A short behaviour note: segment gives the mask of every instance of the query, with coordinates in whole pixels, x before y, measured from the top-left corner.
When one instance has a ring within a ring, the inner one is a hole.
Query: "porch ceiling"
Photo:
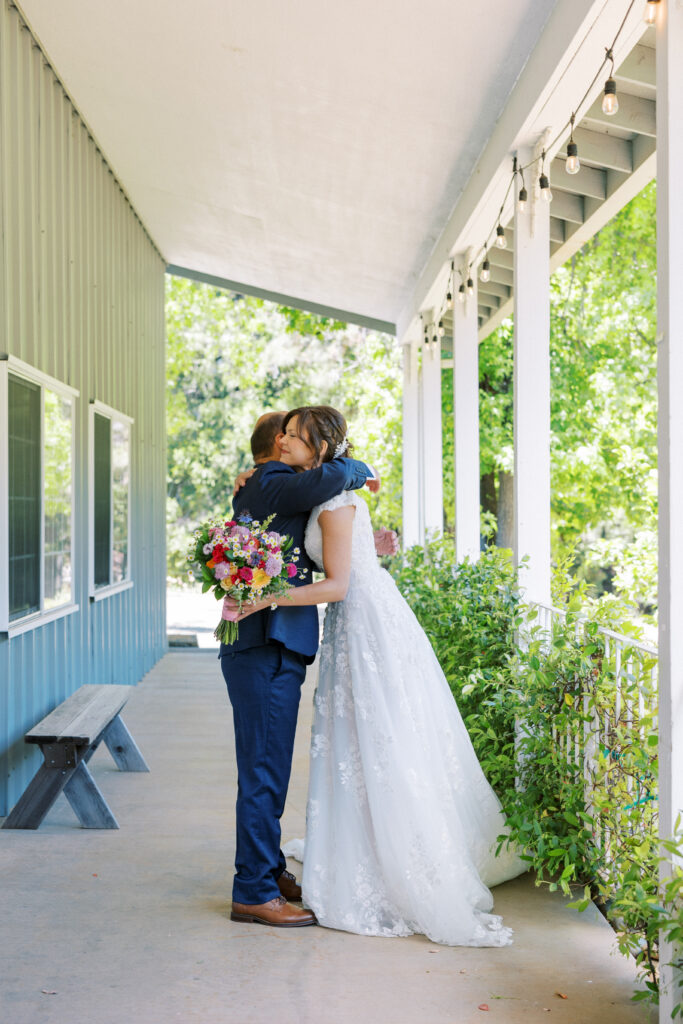
[[[149,231],[170,264],[260,290],[393,325],[412,294],[448,218],[473,170],[549,17],[566,0],[493,0],[480,15],[468,0],[411,0],[395,6],[379,0],[352,0],[322,7],[317,2],[240,4],[233,3],[130,0],[107,4],[83,0],[21,0],[21,9]]]

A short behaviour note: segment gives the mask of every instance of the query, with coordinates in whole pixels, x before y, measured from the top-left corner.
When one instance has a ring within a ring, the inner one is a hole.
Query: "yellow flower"
[[[231,584],[230,585],[230,580],[226,578],[225,578],[220,581],[220,584],[221,588],[227,591],[229,588]]]
[[[264,569],[256,568],[253,572],[252,580],[250,585],[252,589],[260,589],[264,587],[269,583],[271,579]]]

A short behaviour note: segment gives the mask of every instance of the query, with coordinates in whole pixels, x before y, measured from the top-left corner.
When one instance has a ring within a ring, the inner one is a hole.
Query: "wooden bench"
[[[25,735],[25,741],[40,745],[44,762],[4,823],[5,829],[37,829],[62,790],[83,827],[116,829],[120,827],[86,766],[101,741],[105,743],[119,769],[124,771],[147,772],[149,768],[120,717],[120,713],[134,688],[130,686],[105,684],[82,686]]]

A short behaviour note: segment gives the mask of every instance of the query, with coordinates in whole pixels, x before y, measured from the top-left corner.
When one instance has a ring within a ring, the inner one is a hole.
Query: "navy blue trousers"
[[[238,778],[238,792],[236,808],[236,868],[232,897],[235,902],[254,905],[264,903],[280,895],[277,880],[287,864],[280,848],[281,831],[280,820],[284,808],[289,781],[300,693],[306,670],[304,657],[277,644],[261,646],[222,655],[221,665],[233,710]]]

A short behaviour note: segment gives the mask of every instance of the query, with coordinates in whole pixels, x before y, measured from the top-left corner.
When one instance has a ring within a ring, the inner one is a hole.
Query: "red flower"
[[[251,568],[245,566],[240,568],[238,572],[239,578],[243,580],[244,582],[249,583],[253,580],[253,573]]]
[[[289,578],[296,576],[297,572],[297,566],[293,563],[289,563],[287,566],[287,574]]]
[[[235,526],[237,522],[230,520],[232,521],[226,521],[225,524],[225,528],[231,528]]]

